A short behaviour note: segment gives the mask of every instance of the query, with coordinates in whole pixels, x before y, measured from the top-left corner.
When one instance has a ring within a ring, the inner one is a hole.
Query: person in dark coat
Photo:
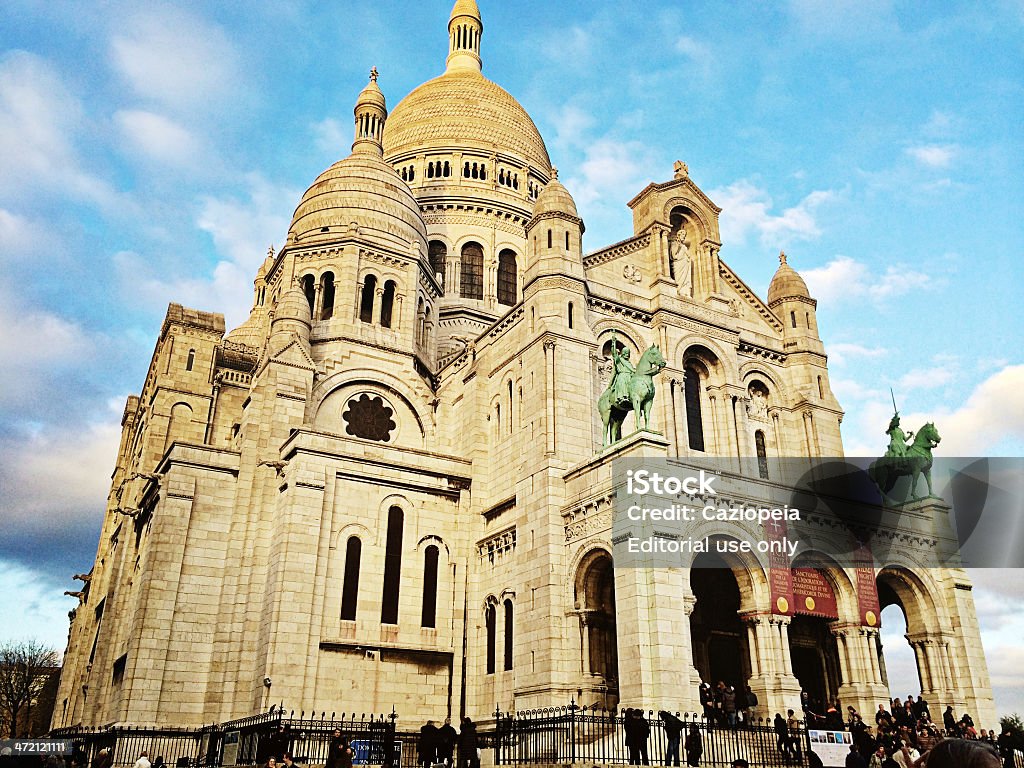
[[[947,707],[943,715],[943,724],[948,735],[956,734],[957,728],[955,715],[952,706],[947,706]]]
[[[666,748],[664,758],[664,766],[680,766],[680,739],[684,724],[678,717],[666,711],[659,711],[659,717],[661,718],[666,736]]]
[[[420,766],[427,768],[431,765],[436,762],[439,738],[438,729],[430,719],[420,730],[420,735],[417,747],[418,761]]]
[[[446,717],[443,726],[439,729],[437,734],[438,740],[438,761],[443,762],[447,765],[452,767],[455,750],[459,735],[455,728],[451,725],[451,721],[450,717]]]
[[[788,730],[786,721],[778,711],[773,719],[773,727],[777,740],[777,750],[786,755],[790,755]]]
[[[846,757],[845,762],[846,768],[868,768],[868,764],[855,745],[851,745],[850,750]]]
[[[458,762],[459,768],[480,768],[480,762],[478,750],[478,740],[476,726],[469,717],[462,717],[461,727],[458,739]]]
[[[697,725],[691,726],[685,741],[685,747],[687,766],[699,766],[703,751],[703,746],[701,734]]]
[[[342,734],[340,729],[334,729],[333,733],[328,745],[327,754],[325,760],[325,768],[340,768],[341,750],[343,739]]]

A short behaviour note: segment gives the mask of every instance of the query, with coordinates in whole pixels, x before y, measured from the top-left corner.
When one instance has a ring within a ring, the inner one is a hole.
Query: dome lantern
[[[360,93],[354,109],[355,123],[355,138],[351,149],[355,153],[382,156],[383,152],[382,145],[384,125],[387,117],[386,100],[377,83],[378,73],[375,66],[370,71],[368,84]]]
[[[449,52],[446,63],[447,71],[458,69],[468,69],[478,72],[482,71],[482,60],[480,56],[480,44],[483,28],[480,12],[475,0],[456,0],[452,10],[448,27],[449,35]]]

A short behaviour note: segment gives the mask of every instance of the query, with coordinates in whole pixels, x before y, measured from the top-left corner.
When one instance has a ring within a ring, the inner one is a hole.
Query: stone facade
[[[525,109],[479,71],[482,22],[474,0],[458,0],[452,13],[446,73],[415,90],[389,114],[375,74],[356,102],[353,153],[323,173],[299,202],[284,248],[270,253],[256,276],[251,317],[225,336],[223,316],[170,305],[141,395],[130,397],[96,560],[73,620],[54,724],[197,724],[249,715],[275,703],[309,711],[398,711],[406,721],[560,704],[582,695],[584,701],[697,710],[697,683],[715,673],[714,643],[695,630],[703,609],[689,570],[612,570],[611,460],[619,456],[719,457],[725,467],[751,456],[842,456],[841,409],[832,392],[813,299],[784,255],[765,302],[720,257],[719,210],[678,162],[673,179],[649,185],[632,200],[634,235],[591,253],[582,252],[584,225]],[[878,571],[883,596],[904,606],[927,699],[995,721],[969,581],[963,571],[915,569],[910,561]],[[738,560],[731,569],[740,604],[730,617],[736,678],[750,681],[765,708],[796,706],[800,689],[790,647],[814,648],[811,636],[790,637],[791,617],[773,613],[764,570]],[[826,574],[837,596],[839,618],[816,626],[835,646],[823,658],[822,689],[869,712],[887,695],[877,628],[861,623],[853,571],[837,567]],[[651,419],[661,433],[639,432],[606,449],[594,403],[609,381],[613,338],[636,355],[656,343],[666,358]]]

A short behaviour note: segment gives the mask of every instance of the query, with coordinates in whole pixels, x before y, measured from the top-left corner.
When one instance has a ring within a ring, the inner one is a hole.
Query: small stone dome
[[[579,218],[573,197],[566,188],[557,178],[557,169],[552,169],[553,177],[549,183],[543,187],[534,204],[534,216],[552,212],[566,213],[574,217]]]
[[[395,247],[407,249],[410,243],[426,243],[427,232],[417,204],[409,187],[387,163],[372,154],[357,153],[333,164],[317,178],[303,196],[294,214],[288,235],[299,243],[313,239],[335,238],[355,223],[363,234],[377,235],[385,242]]]
[[[786,253],[780,252],[780,265],[772,279],[768,291],[768,304],[770,305],[781,299],[797,297],[802,298],[811,298],[804,279],[787,263]]]
[[[274,322],[289,320],[299,321],[311,327],[311,312],[307,298],[297,284],[293,285],[285,291],[279,300],[275,311]]]
[[[371,79],[360,93],[357,99],[356,106],[357,111],[362,106],[366,106],[371,105],[377,107],[386,113],[386,100],[384,95],[376,81],[377,73],[375,67],[371,72]]]

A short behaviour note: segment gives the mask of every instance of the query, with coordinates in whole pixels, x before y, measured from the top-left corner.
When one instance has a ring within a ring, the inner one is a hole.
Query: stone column
[[[672,433],[673,447],[676,455],[682,455],[682,447],[680,441],[679,416],[679,397],[683,384],[683,378],[671,378],[670,383],[671,417],[672,421]],[[681,375],[685,378],[685,372]]]
[[[556,420],[555,397],[556,390],[555,371],[555,352],[556,344],[554,340],[549,339],[543,342],[543,347],[545,355],[546,385],[546,455],[554,455],[556,451]]]

